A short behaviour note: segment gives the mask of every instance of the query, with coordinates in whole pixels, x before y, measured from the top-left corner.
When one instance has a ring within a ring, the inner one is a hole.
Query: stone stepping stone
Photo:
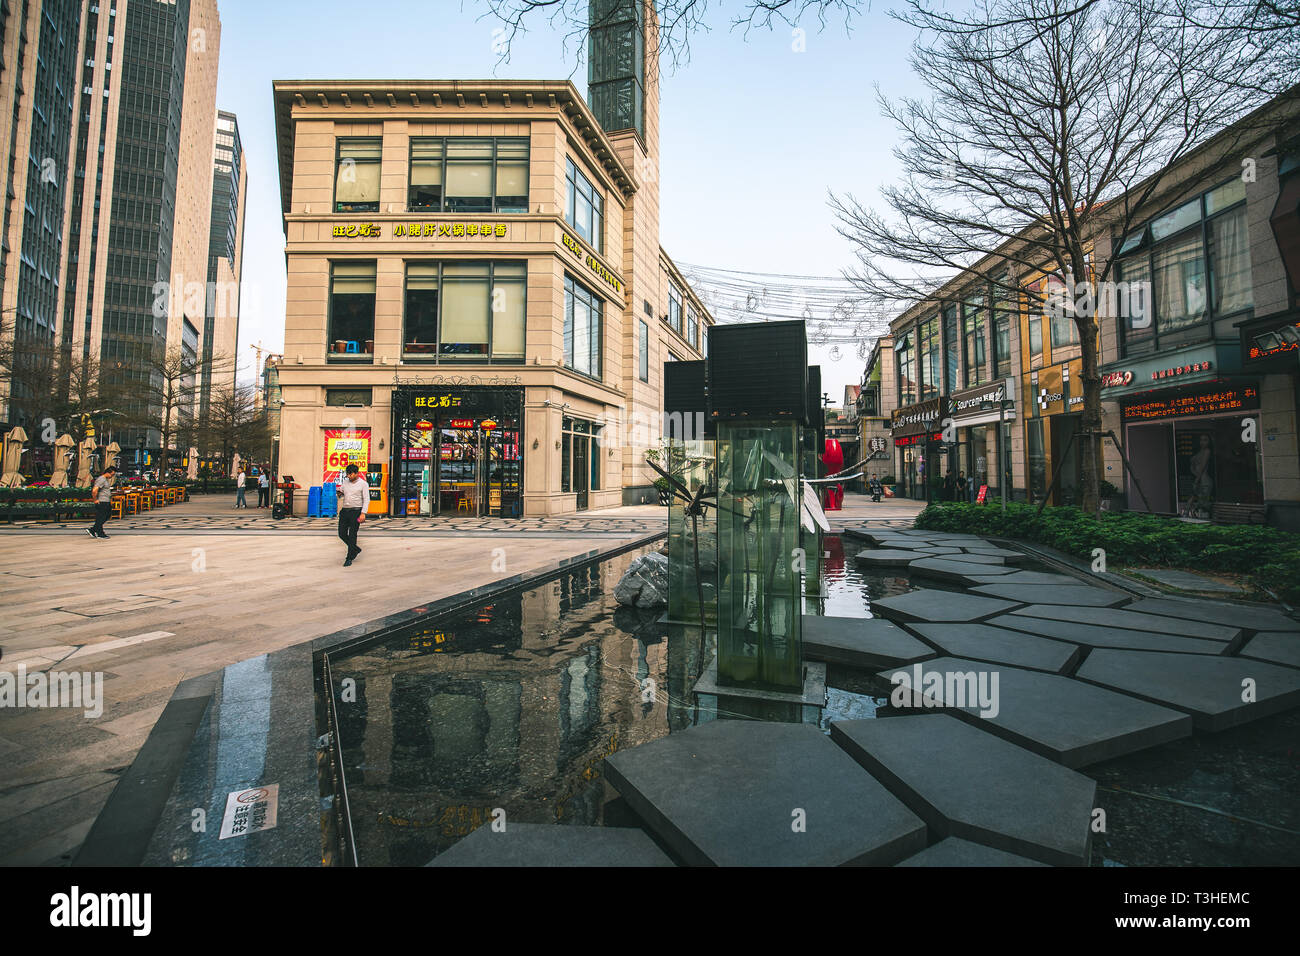
[[[923,589],[900,595],[880,599],[872,603],[872,613],[892,620],[908,622],[949,622],[954,621],[973,622],[1004,612],[1016,606],[1016,603],[989,597],[930,589]]]
[[[1216,640],[1183,637],[1176,635],[1098,626],[1072,621],[1060,621],[1043,618],[1017,616],[1013,613],[989,619],[990,625],[1017,630],[1057,640],[1072,642],[1090,647],[1132,650],[1148,650],[1207,655],[1220,655],[1228,652],[1232,646]]]
[[[960,554],[964,553],[961,548],[955,547],[936,546],[926,545],[913,545],[909,546],[912,550],[931,555],[945,555]]]
[[[1128,609],[1098,608],[1078,608],[1066,606],[1042,605],[1031,605],[1012,612],[1018,615],[1093,624],[1100,626],[1179,635],[1228,642],[1238,639],[1242,633],[1239,628],[1193,620],[1139,613]]]
[[[974,547],[966,547],[962,550],[968,553],[994,556],[1003,558],[1006,563],[1016,563],[1027,560],[1029,556],[1022,552],[993,546],[978,546]]]
[[[1081,584],[1081,580],[1069,575],[1046,572],[1020,570],[1016,569],[1007,574],[981,577],[977,574],[972,576],[975,584],[1005,583],[1026,584],[1043,584],[1072,586]]]
[[[919,560],[927,556],[921,552],[891,549],[871,549],[859,552],[854,559],[859,563],[871,567],[904,567],[910,565],[912,561]]]
[[[951,714],[1065,766],[1074,769],[1186,737],[1192,733],[1192,718],[1187,714],[1067,677],[1005,666],[991,665],[959,658],[941,657],[905,668],[882,671],[879,676],[892,685],[891,675],[902,672],[914,683],[919,668],[923,682],[927,673],[943,677],[944,689],[936,694],[921,686],[922,696],[912,691],[913,706],[923,706],[922,695]],[[992,693],[994,674],[997,678],[996,713],[981,718],[979,700],[972,702],[966,693],[972,681],[977,681],[981,673],[986,675],[986,690]]]
[[[493,831],[490,823],[484,824],[425,865],[432,867],[514,867],[523,866],[546,867],[670,867],[676,865],[642,830],[630,828],[573,826],[508,822],[503,832]]]
[[[603,764],[609,781],[647,825],[681,859],[690,865],[765,866],[890,865],[926,847],[925,823],[813,725],[740,720],[717,720],[608,756]],[[795,809],[806,812],[806,832],[794,832]]]
[[[1138,612],[1220,624],[1232,627],[1258,631],[1300,631],[1300,622],[1296,621],[1277,610],[1265,607],[1255,608],[1239,605],[1206,601],[1185,601],[1152,598],[1135,601],[1128,609]]]
[[[1128,595],[1083,585],[1024,584],[998,582],[977,586],[971,589],[975,593],[984,594],[1028,604],[1069,605],[1083,607],[1113,607],[1130,599]]]
[[[903,664],[936,656],[934,650],[890,621],[880,618],[856,618],[810,615],[802,615],[802,638],[804,656],[813,660],[873,669]]]
[[[917,575],[969,586],[975,584],[988,583],[988,580],[975,580],[976,577],[990,579],[1015,573],[1014,569],[999,565],[984,564],[950,559],[954,556],[921,557],[909,565],[910,571]]]
[[[1240,658],[1113,650],[1095,650],[1085,661],[1076,674],[1079,679],[1115,689],[1189,713],[1199,730],[1219,731],[1286,710],[1300,703],[1300,672],[1286,667]],[[1255,702],[1243,702],[1243,681],[1254,680]]]
[[[944,713],[831,722],[831,738],[916,813],[936,835],[966,839],[1053,865],[1078,866],[1087,865],[1096,785],[1093,780]]]
[[[1038,867],[1046,865],[1037,861],[953,837],[949,837],[894,866],[899,867]]]
[[[994,565],[1001,566],[1007,562],[1000,556],[965,551],[961,551],[944,559],[949,560],[980,565]]]
[[[1244,591],[1244,587],[1219,581],[1197,573],[1175,569],[1157,568],[1132,568],[1135,572],[1170,587],[1186,591],[1213,592],[1228,594],[1236,594]]]
[[[1258,634],[1248,642],[1240,652],[1241,656],[1259,659],[1293,667],[1300,667],[1300,635],[1292,632],[1263,632]]]
[[[911,624],[912,629],[952,656],[1056,673],[1069,672],[1083,654],[1079,646],[985,624],[957,623]]]

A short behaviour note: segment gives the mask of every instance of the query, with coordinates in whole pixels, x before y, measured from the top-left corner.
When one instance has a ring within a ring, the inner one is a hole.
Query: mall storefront
[[[1074,360],[1036,369],[1023,376],[1022,407],[1024,411],[1027,498],[1031,503],[1046,500],[1049,505],[1078,505],[1081,500],[1082,478],[1082,444],[1079,440],[1084,399],[1081,374],[1081,360]]]
[[[942,423],[948,412],[948,400],[946,395],[893,410],[891,418],[891,433],[896,455],[896,492],[899,496],[922,500],[930,500],[926,490],[926,480],[932,483],[941,472],[940,464],[943,458]]]
[[[1260,449],[1260,394],[1258,378],[1238,374],[1239,362],[1232,348],[1204,345],[1165,356],[1103,370],[1103,399],[1119,403],[1125,449],[1132,472],[1126,487],[1129,510],[1211,519],[1221,506],[1247,506],[1245,519],[1255,524],[1264,522],[1264,485]]]
[[[957,442],[950,450],[949,471],[959,474],[964,472],[968,480],[967,497],[969,501],[977,500],[981,488],[985,489],[986,501],[999,496],[1004,482],[1010,500],[1012,483],[1011,430],[1016,417],[1014,379],[991,382],[953,393],[949,402]],[[1001,480],[996,466],[999,459],[1003,462]]]

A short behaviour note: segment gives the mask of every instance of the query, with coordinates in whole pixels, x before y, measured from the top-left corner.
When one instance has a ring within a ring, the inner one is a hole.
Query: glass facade
[[[565,277],[565,313],[563,339],[565,366],[596,379],[601,379],[602,339],[603,326],[602,317],[602,302],[597,296],[570,276]]]
[[[519,262],[406,262],[402,360],[413,362],[478,362],[521,363],[524,358],[526,315],[527,263]]]
[[[202,345],[204,370],[210,370],[214,360],[213,350],[217,321],[230,319],[238,315],[238,291],[218,288],[218,259],[224,258],[233,266],[240,256],[239,187],[243,154],[237,120],[233,113],[219,112],[217,120],[207,277],[209,293],[206,300]],[[200,421],[206,420],[211,397],[211,374],[205,372],[199,412]]]
[[[643,17],[640,0],[594,0],[589,5],[589,49],[588,102],[597,121],[607,133],[633,128],[644,138],[645,59]]]
[[[603,198],[600,192],[570,158],[566,160],[566,220],[584,240],[599,253],[603,253],[604,222],[603,217]]]
[[[410,142],[407,209],[419,212],[477,212],[524,213],[528,212],[529,142],[528,138],[443,138],[413,137]]]

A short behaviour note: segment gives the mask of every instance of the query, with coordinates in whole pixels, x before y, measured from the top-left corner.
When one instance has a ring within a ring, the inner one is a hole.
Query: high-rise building
[[[238,335],[240,278],[242,266],[244,211],[247,187],[247,172],[236,115],[220,110],[217,116],[216,141],[214,146],[211,221],[209,238],[206,307],[202,339],[203,347],[203,366],[209,370],[204,376],[200,392],[200,417],[205,419],[213,390],[234,387]]]
[[[25,395],[21,367],[42,347],[53,346],[58,320],[60,270],[64,254],[66,200],[71,173],[68,154],[76,90],[78,30],[82,13],[81,3],[17,0],[0,3],[0,165],[4,176],[3,213],[0,234],[0,336],[18,369],[16,375],[0,380],[0,419],[31,427],[32,395]]]

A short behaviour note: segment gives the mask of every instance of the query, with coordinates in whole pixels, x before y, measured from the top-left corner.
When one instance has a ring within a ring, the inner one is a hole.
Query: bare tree
[[[237,451],[246,459],[267,462],[271,456],[271,436],[266,416],[257,404],[255,387],[247,385],[224,386],[213,391],[206,420],[201,423],[201,439],[205,448],[221,448],[221,461],[229,463],[233,453]]]
[[[180,347],[166,348],[159,344],[149,352],[144,360],[133,364],[130,369],[133,393],[123,403],[126,407],[126,424],[159,432],[161,452],[166,456],[186,423],[195,417],[200,386],[205,377],[227,371],[233,366],[233,360],[225,356],[215,356],[210,360]]]
[[[1092,240],[1104,231],[1127,234],[1131,225],[1155,212],[1168,184],[1163,172],[1261,103],[1257,90],[1269,87],[1269,50],[1239,31],[1206,29],[1166,13],[1155,0],[986,0],[962,15],[930,10],[917,0],[897,18],[921,31],[910,62],[932,96],[892,103],[881,96],[882,110],[901,128],[902,183],[881,189],[887,212],[872,210],[851,196],[831,198],[840,233],[853,243],[860,264],[851,276],[866,295],[891,304],[896,313],[931,298],[937,286],[956,277],[1009,277],[994,292],[1018,314],[1021,295],[1033,310],[1047,304],[1044,297],[1020,286],[1027,274],[1055,275],[1064,281],[1105,283],[1115,261],[1094,262]],[[1065,303],[1080,339],[1084,399],[1081,465],[1084,509],[1098,509],[1101,400],[1096,310]],[[1227,155],[1234,145],[1221,139],[1214,146]],[[1249,138],[1249,124],[1239,124],[1238,136]]]

